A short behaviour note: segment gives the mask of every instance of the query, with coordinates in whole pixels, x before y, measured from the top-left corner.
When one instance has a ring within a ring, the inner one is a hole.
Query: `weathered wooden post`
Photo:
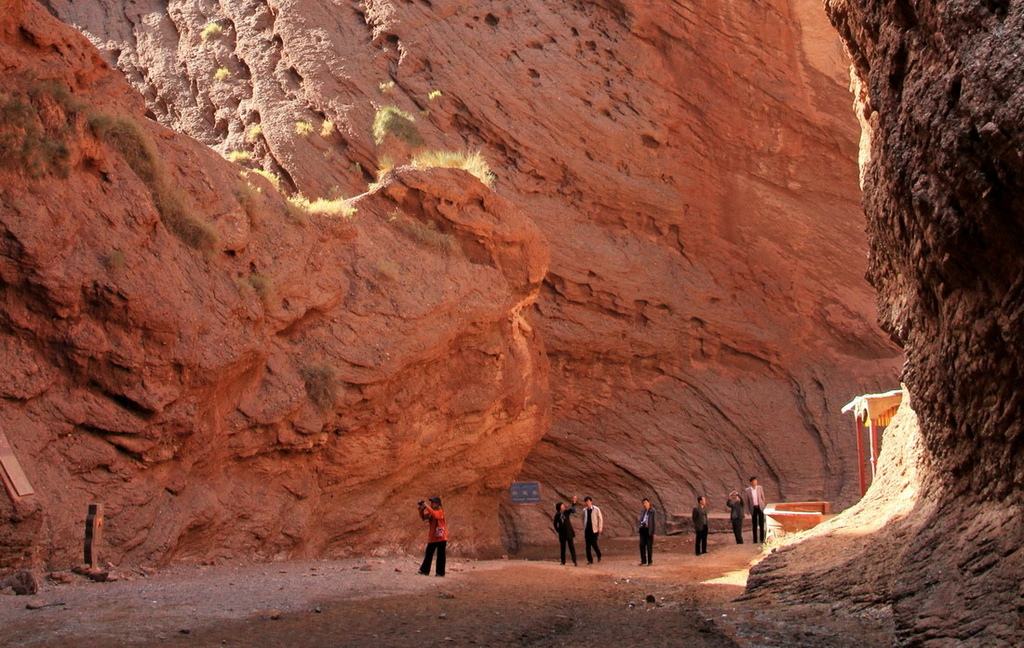
[[[86,519],[86,526],[84,552],[84,562],[90,569],[94,570],[99,569],[99,546],[101,541],[103,521],[103,512],[101,504],[90,504],[88,508],[88,513]]]

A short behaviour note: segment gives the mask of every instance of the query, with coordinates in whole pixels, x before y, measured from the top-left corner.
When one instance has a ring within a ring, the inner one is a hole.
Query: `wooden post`
[[[859,475],[860,485],[860,492],[862,497],[866,493],[867,487],[865,471],[864,443],[863,440],[863,425],[861,417],[855,417],[855,431],[857,442]]]
[[[86,519],[86,526],[84,552],[84,562],[91,569],[99,569],[99,547],[102,535],[103,517],[103,510],[101,504],[90,504],[88,508],[88,513]]]
[[[869,419],[869,445],[871,468],[871,479],[873,484],[876,474],[877,450],[878,445],[877,440],[877,431],[875,421],[875,419]]]

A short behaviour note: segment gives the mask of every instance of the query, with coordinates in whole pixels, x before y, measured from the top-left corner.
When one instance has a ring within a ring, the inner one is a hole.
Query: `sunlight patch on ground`
[[[701,584],[708,585],[729,585],[741,587],[745,587],[749,573],[748,569],[744,568],[736,571],[727,572],[717,577],[703,581]]]

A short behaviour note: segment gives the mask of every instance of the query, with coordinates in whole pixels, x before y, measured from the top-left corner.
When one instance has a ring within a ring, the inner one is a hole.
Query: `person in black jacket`
[[[743,544],[742,531],[743,520],[745,516],[744,507],[744,503],[738,492],[734,490],[730,494],[727,500],[726,504],[730,511],[730,519],[736,543],[737,544]]]
[[[697,506],[693,507],[692,517],[695,534],[695,555],[699,556],[703,554],[707,553],[707,540],[709,531],[706,504],[706,499],[703,495],[697,498]]]
[[[574,542],[575,532],[572,526],[570,516],[576,513],[576,508],[577,498],[573,496],[571,508],[566,509],[564,503],[558,502],[555,507],[555,513],[553,517],[553,522],[554,528],[559,537],[560,549],[560,558],[562,566],[566,564],[566,551],[567,545],[572,559],[573,564],[577,566],[577,557]]]
[[[650,565],[653,557],[653,550],[654,538],[656,530],[656,510],[652,507],[649,499],[645,498],[642,500],[643,508],[638,519],[639,541],[640,558],[641,560],[640,565]]]

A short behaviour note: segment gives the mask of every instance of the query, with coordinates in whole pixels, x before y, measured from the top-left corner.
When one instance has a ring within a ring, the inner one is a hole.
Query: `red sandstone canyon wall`
[[[465,553],[495,553],[501,546],[497,517],[485,515],[549,425],[547,364],[532,310],[549,255],[538,230],[525,215],[465,171],[455,169],[399,170],[353,201],[351,216],[289,205],[262,176],[246,176],[207,147],[145,118],[144,104],[85,38],[32,3],[7,2],[0,23],[2,180],[0,279],[2,355],[0,425],[36,494],[12,500],[3,492],[0,565],[80,563],[83,521],[88,503],[103,503],[106,517],[102,558],[115,564],[343,555],[351,552],[400,551],[421,540],[421,526],[395,523],[393,516],[412,511],[425,494],[444,493],[452,512],[475,521],[458,541]]]
[[[107,417],[141,416],[129,430],[162,440],[141,444],[79,412],[23,415],[14,446],[52,472],[38,483],[78,491],[69,511],[107,491],[89,481],[106,460],[125,504],[113,507],[134,531],[115,538],[125,559],[198,559],[222,555],[273,557],[399,547],[419,531],[404,505],[435,491],[454,494],[466,550],[549,540],[546,508],[556,498],[590,491],[606,507],[611,534],[631,533],[629,518],[642,495],[669,511],[685,508],[698,492],[722,495],[756,473],[775,499],[825,498],[844,505],[856,499],[855,445],[840,408],[852,395],[894,386],[902,353],[875,327],[874,296],[863,279],[866,264],[857,180],[857,124],[849,115],[848,64],[817,3],[510,2],[497,6],[450,2],[73,2],[47,1],[49,11],[82,31],[140,94],[151,118],[253,168],[260,167],[310,199],[362,195],[385,164],[371,130],[377,108],[393,105],[409,112],[428,149],[480,149],[495,176],[493,193],[445,172],[403,172],[355,203],[359,216],[341,226],[311,216],[301,228],[285,220],[259,234],[227,192],[237,171],[155,125],[146,126],[175,159],[175,181],[185,183],[226,244],[212,259],[164,238],[195,269],[157,272],[164,282],[146,305],[153,267],[128,296],[133,308],[153,310],[158,323],[122,315],[124,335],[100,348],[118,354],[114,378],[66,377],[60,349],[44,345],[73,389],[96,390]],[[381,223],[403,199],[401,214],[432,222],[458,236],[464,260],[412,246]],[[305,366],[338,371],[339,396],[327,411],[314,412],[301,374]],[[514,478],[542,481],[545,507],[497,506]],[[125,338],[150,339],[177,350],[144,356],[151,378],[117,351]],[[146,534],[169,501],[196,512]],[[226,297],[273,276],[274,299]],[[95,284],[93,273],[61,269],[69,287]],[[146,248],[145,265],[165,253],[163,243]],[[15,410],[25,412],[42,394],[28,393]],[[254,485],[272,487],[275,497],[263,503]],[[191,170],[215,164],[217,181]],[[69,521],[48,537],[73,535]],[[513,256],[514,278],[498,270]],[[197,416],[210,434],[191,431]],[[480,254],[472,240],[494,241]],[[92,449],[57,444],[65,437]]]
[[[920,424],[920,459],[915,467],[917,499],[888,524],[844,549],[852,568],[820,581],[811,569],[792,568],[792,559],[769,557],[760,583],[752,581],[754,593],[787,590],[788,601],[823,600],[857,590],[861,609],[891,610],[899,646],[1019,646],[1024,640],[1020,576],[1024,571],[1024,478],[1022,408],[1024,293],[1024,131],[1024,7],[1018,2],[878,2],[870,0],[830,0],[828,12],[851,52],[858,88],[857,111],[865,125],[864,198],[871,252],[869,278],[878,289],[882,323],[907,350],[905,377]],[[888,474],[857,515],[871,515],[870,506],[900,497],[902,477]],[[901,449],[918,431],[911,429],[882,454]],[[906,471],[907,460],[884,464],[884,470]],[[822,552],[818,540],[812,548],[796,547],[792,554]],[[856,565],[871,566],[866,579]]]

